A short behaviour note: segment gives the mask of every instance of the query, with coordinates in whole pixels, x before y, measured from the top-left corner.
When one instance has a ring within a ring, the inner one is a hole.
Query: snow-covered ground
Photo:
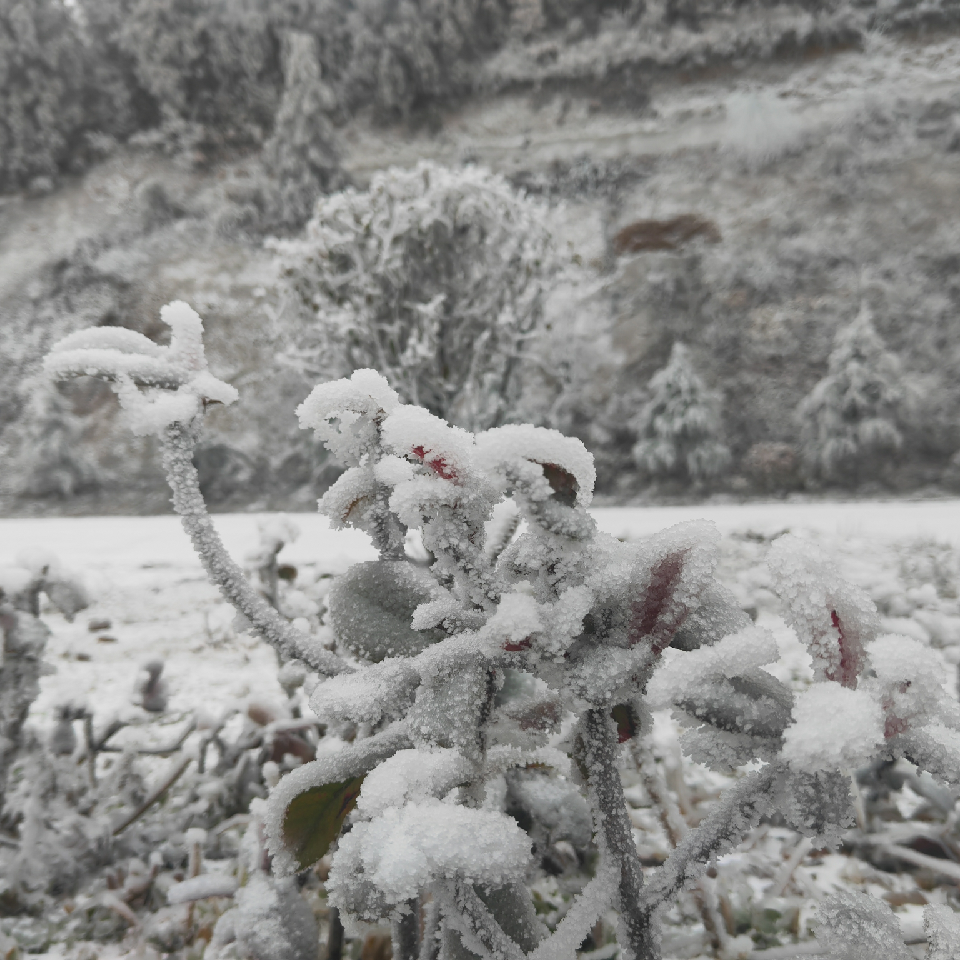
[[[44,727],[51,721],[53,706],[65,700],[86,699],[100,716],[127,709],[138,666],[147,659],[163,658],[173,691],[171,709],[189,709],[201,704],[214,711],[239,698],[279,699],[274,653],[250,637],[220,637],[230,614],[216,591],[208,582],[176,517],[9,519],[0,520],[0,566],[12,564],[23,554],[42,549],[84,577],[95,603],[70,624],[51,611],[44,616],[53,629],[46,658],[57,670],[43,680],[43,692],[35,707],[35,720]],[[768,540],[786,530],[816,540],[838,563],[842,572],[873,595],[890,628],[935,643],[954,663],[960,642],[960,611],[949,587],[960,553],[960,500],[904,503],[773,503],[748,505],[597,509],[595,515],[602,530],[625,539],[646,535],[682,521],[701,517],[715,522],[725,538],[721,574],[744,605],[772,618],[776,611],[762,562]],[[314,584],[325,575],[340,573],[352,563],[376,556],[366,536],[354,531],[331,531],[327,520],[315,513],[295,516],[301,537],[283,550],[280,560],[298,567],[301,583]],[[219,515],[215,521],[230,553],[240,561],[257,546],[259,514]],[[104,617],[112,627],[91,632],[87,624]]]

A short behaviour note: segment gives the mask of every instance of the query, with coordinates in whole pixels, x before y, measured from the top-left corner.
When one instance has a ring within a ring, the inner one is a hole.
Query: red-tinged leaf
[[[508,641],[503,648],[505,652],[519,652],[527,650],[531,647],[532,641],[530,637],[526,637],[518,641]]]
[[[421,445],[413,448],[412,453],[440,478],[447,480],[454,480],[458,479],[458,475],[451,465],[450,465],[441,457],[435,457],[427,460],[425,448]]]
[[[652,568],[648,585],[643,597],[634,600],[631,606],[631,616],[629,630],[629,639],[632,646],[647,637],[652,637],[652,648],[654,653],[658,654],[669,645],[673,635],[680,625],[687,611],[683,610],[670,611],[671,601],[680,581],[685,558],[685,553],[673,553],[660,558]]]
[[[617,726],[618,742],[623,743],[631,739],[637,734],[638,730],[635,718],[633,712],[629,706],[625,704],[619,704],[612,709],[611,715]]]
[[[284,844],[293,855],[300,869],[306,869],[321,859],[339,834],[346,816],[353,808],[359,795],[364,776],[360,776],[341,782],[326,784],[311,788],[298,795],[288,806],[284,814],[282,830]]]
[[[554,499],[558,502],[569,507],[575,506],[579,487],[576,478],[569,472],[558,465],[551,463],[541,464],[545,478],[554,492]]]
[[[826,671],[827,679],[838,682],[843,686],[853,689],[857,687],[858,677],[862,667],[860,660],[860,652],[856,645],[850,642],[846,636],[842,622],[836,610],[831,610],[831,621],[839,636],[839,665],[836,669],[830,668]]]

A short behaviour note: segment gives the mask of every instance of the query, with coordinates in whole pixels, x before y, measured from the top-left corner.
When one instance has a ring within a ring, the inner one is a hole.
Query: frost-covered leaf
[[[486,431],[477,436],[477,450],[486,468],[499,477],[506,488],[528,475],[533,478],[540,477],[544,480],[544,496],[552,496],[557,502],[569,507],[576,505],[586,507],[591,501],[596,475],[592,456],[578,439],[563,436],[559,431],[525,425],[512,424]],[[525,465],[536,465],[539,469],[528,474]]]
[[[300,869],[306,869],[325,855],[330,845],[338,836],[346,816],[354,807],[359,796],[364,777],[360,776],[345,781],[325,784],[309,788],[297,796],[288,804],[282,823],[283,842]]]
[[[233,387],[215,378],[208,370],[202,339],[203,321],[190,306],[182,301],[173,301],[160,309],[161,320],[171,328],[171,343],[163,348],[135,332],[113,327],[103,327],[79,331],[56,344],[44,360],[44,369],[52,377],[62,379],[90,375],[113,383],[134,432],[141,434],[158,433],[171,424],[192,422],[208,403],[232,404],[239,396]]]
[[[320,719],[346,721],[356,723],[378,724],[386,717],[398,716],[411,705],[420,679],[419,673],[407,657],[391,657],[360,671],[342,674],[319,683],[310,694],[310,706]]]
[[[869,646],[869,659],[874,675],[869,682],[870,688],[875,690],[884,713],[884,735],[888,740],[916,730],[928,723],[941,722],[960,731],[960,707],[955,698],[944,690],[943,679],[948,669],[940,655],[916,640],[904,636],[888,635],[877,639]]]
[[[373,369],[354,370],[351,378],[319,384],[296,410],[302,429],[312,428],[318,437],[339,461],[348,466],[356,466],[363,456],[371,452],[378,445],[380,424],[385,417],[399,407],[400,401],[385,379]]]
[[[846,774],[835,771],[824,771],[815,773],[785,769],[779,777],[776,786],[776,808],[788,826],[824,846],[835,846],[839,844],[844,829],[853,826],[855,822],[854,811],[850,792],[851,780]]]
[[[855,688],[866,661],[864,648],[879,632],[879,619],[875,606],[865,593],[842,578],[834,565],[813,545],[789,534],[777,539],[771,547],[768,562],[776,590],[784,607],[785,617],[812,656],[815,679],[835,681],[845,687]]]
[[[831,683],[813,684],[798,696],[793,711],[793,721],[784,734],[783,757],[796,769],[811,772],[851,769],[866,765],[873,759],[884,740],[883,722],[879,703],[865,690],[853,690]]]
[[[684,651],[689,651],[715,643],[723,638],[747,629],[751,626],[751,620],[748,614],[741,608],[733,594],[721,584],[715,582],[708,585],[700,595],[698,605],[691,612],[674,635],[671,646]]]
[[[415,609],[431,599],[435,581],[425,570],[407,561],[380,560],[356,564],[336,581],[329,594],[328,601],[330,621],[339,643],[358,656],[375,663],[392,656],[413,656],[446,635],[439,628],[415,631],[411,625]]]
[[[887,904],[869,895],[841,888],[823,900],[818,909],[819,930],[818,939],[825,948],[843,960],[910,960],[911,955],[904,944],[899,922]]]
[[[400,808],[409,802],[443,797],[458,784],[468,782],[476,772],[474,766],[455,749],[410,749],[401,751],[381,764],[366,777],[358,803],[359,814],[365,818],[372,818],[392,807]]]

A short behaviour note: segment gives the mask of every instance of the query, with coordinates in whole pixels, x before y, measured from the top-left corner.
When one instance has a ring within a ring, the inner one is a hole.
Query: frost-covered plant
[[[651,477],[677,476],[696,481],[718,476],[730,463],[730,451],[720,440],[720,398],[708,390],[694,368],[687,347],[675,342],[667,365],[654,375],[648,386],[648,398],[636,416],[633,426],[638,439],[633,449],[634,461],[644,474]]]
[[[282,274],[296,308],[293,352],[310,377],[333,378],[367,367],[379,369],[405,401],[419,404],[450,422],[474,430],[498,425],[509,417],[537,365],[536,341],[544,332],[544,297],[563,266],[546,225],[544,207],[514,190],[502,177],[472,166],[454,171],[425,161],[410,170],[392,169],[375,175],[367,191],[348,190],[321,200],[303,239],[277,242]]]
[[[837,333],[833,350],[829,358],[827,375],[817,383],[798,408],[801,454],[808,475],[830,481],[856,481],[894,455],[902,445],[903,438],[899,424],[908,399],[905,381],[898,358],[886,349],[864,304],[857,319]]]
[[[350,109],[371,105],[377,113],[390,117],[405,116],[434,104],[448,102],[472,90],[476,80],[476,64],[483,54],[495,49],[505,39],[512,5],[508,0],[408,0],[398,3],[387,0],[357,0],[348,14],[350,54],[340,81],[342,103]]]
[[[31,706],[39,693],[39,682],[43,667],[42,657],[50,631],[40,619],[41,594],[69,621],[90,603],[89,596],[82,582],[48,553],[35,552],[20,556],[14,566],[0,568],[0,630],[3,636],[0,651],[0,819],[5,815],[5,786],[9,770],[21,751],[25,735],[24,726]]]
[[[178,124],[196,125],[209,145],[261,143],[271,126],[280,91],[280,72],[277,45],[263,11],[250,2],[230,3],[219,0],[113,0],[119,8],[110,25],[116,33],[112,39],[120,52],[131,59],[140,90],[153,104],[154,116],[175,130]]]
[[[403,402],[380,375],[368,369],[316,388],[298,410],[302,426],[313,428],[347,470],[320,502],[333,523],[365,530],[381,554],[378,560],[354,566],[330,594],[330,621],[342,656],[282,621],[250,588],[219,542],[203,507],[190,457],[207,403],[232,401],[234,392],[205,369],[199,317],[181,302],[162,312],[174,335],[167,349],[127,331],[96,329],[72,335],[49,355],[47,369],[58,376],[97,374],[113,382],[136,427],[160,434],[176,507],[213,579],[266,639],[327,677],[312,690],[311,707],[329,725],[350,725],[358,736],[279,779],[263,817],[274,878],[299,872],[327,854],[336,838],[327,885],[329,900],[349,922],[391,920],[396,960],[420,957],[571,960],[600,915],[614,908],[622,957],[659,958],[659,912],[764,816],[775,811],[796,831],[829,844],[851,820],[850,770],[870,762],[903,758],[951,783],[960,769],[960,708],[942,687],[942,665],[936,653],[905,637],[881,636],[874,605],[809,546],[788,535],[775,542],[768,562],[785,614],[810,654],[814,681],[796,696],[763,667],[779,658],[774,637],[751,622],[715,577],[719,534],[706,522],[685,523],[631,544],[600,534],[588,511],[594,480],[593,460],[580,442],[535,426],[507,425],[473,435]],[[750,766],[696,827],[684,833],[663,866],[645,876],[633,839],[618,768],[621,741],[649,736],[650,709],[671,707],[686,727],[682,745],[693,758],[721,771]],[[570,837],[582,832],[582,808],[572,798],[577,789],[589,805],[598,860],[593,876],[552,933],[538,922],[526,883],[535,873],[530,840],[559,823]],[[504,783],[538,812],[529,835],[505,810]],[[434,560],[428,572],[405,559],[404,539],[415,528]],[[530,770],[546,770],[540,785],[518,784]]]

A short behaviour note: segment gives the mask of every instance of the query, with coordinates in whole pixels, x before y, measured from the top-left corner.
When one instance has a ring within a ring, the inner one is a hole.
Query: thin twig
[[[143,802],[139,808],[117,827],[113,831],[113,837],[120,834],[137,820],[155,803],[167,792],[186,770],[192,760],[190,757],[185,757],[168,778]]]
[[[777,898],[783,895],[785,889],[797,867],[812,847],[812,840],[803,836],[795,846],[789,857],[775,877],[773,883],[766,893],[767,897]]]
[[[697,879],[711,857],[732,846],[756,823],[767,809],[769,802],[768,794],[776,778],[778,767],[774,764],[769,764],[761,770],[750,774],[740,780],[717,804],[697,828],[689,833],[654,876],[643,893],[642,904],[644,909],[652,912],[682,889],[686,883]]]

